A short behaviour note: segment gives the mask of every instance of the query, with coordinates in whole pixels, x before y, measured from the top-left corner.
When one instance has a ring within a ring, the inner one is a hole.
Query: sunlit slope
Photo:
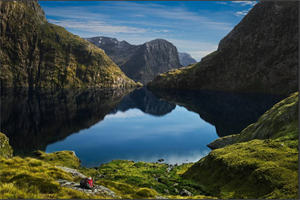
[[[48,23],[42,10],[36,1],[0,1],[0,13],[1,17],[0,42],[1,47],[0,51],[1,73],[0,75],[1,87],[28,87],[55,88],[78,87],[98,87],[102,88],[131,87],[135,85],[135,82],[128,78],[110,58],[100,49],[81,38],[68,32],[64,28]]]
[[[203,186],[207,192],[222,198],[298,198],[298,99],[298,92],[297,92],[273,106],[273,108],[268,111],[255,123],[249,126],[238,135],[232,137],[238,138],[234,141],[228,140],[227,137],[218,139],[219,147],[225,146],[226,147],[214,150],[207,156],[196,163],[184,173],[184,177],[195,181]]]

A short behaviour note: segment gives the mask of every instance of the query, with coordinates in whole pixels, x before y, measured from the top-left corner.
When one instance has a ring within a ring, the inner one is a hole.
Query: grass
[[[41,151],[37,151],[34,153],[34,157],[38,159],[55,165],[67,167],[72,168],[78,168],[80,165],[80,161],[76,155],[75,152],[71,151],[62,151],[50,153],[46,153]]]
[[[122,160],[115,160],[102,165],[97,169],[92,169],[82,168],[80,171],[91,176],[96,180],[96,182],[113,190],[120,195],[127,198],[139,198],[143,193],[147,198],[147,194],[152,194],[152,198],[156,195],[161,196],[178,196],[181,191],[185,189],[191,192],[195,195],[200,195],[205,196],[205,193],[203,193],[200,186],[193,181],[184,179],[180,176],[192,165],[192,163],[175,166],[171,169],[168,170],[169,165],[165,164],[155,163],[137,162]],[[147,192],[144,190],[140,191],[141,188],[151,189]]]
[[[0,169],[1,167],[0,176],[0,199],[15,198],[44,198],[95,198],[95,196],[88,195],[82,192],[81,192],[67,188],[61,187],[56,180],[59,179],[63,179],[73,181],[73,177],[69,174],[61,170],[50,164],[43,161],[32,158],[25,158],[15,157],[8,159],[0,158]]]
[[[214,150],[207,156],[200,160],[186,171],[183,176],[188,179],[193,180],[202,185],[204,190],[221,198],[264,198],[281,199],[298,198],[298,102],[298,93],[294,93],[289,97],[280,102],[275,105],[268,111],[255,123],[244,129],[233,143],[228,143],[225,147]]]

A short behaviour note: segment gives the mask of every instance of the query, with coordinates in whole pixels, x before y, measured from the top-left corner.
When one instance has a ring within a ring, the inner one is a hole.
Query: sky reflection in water
[[[197,113],[192,112],[181,106],[177,106],[173,111],[163,116],[155,116],[147,114],[135,108],[124,112],[118,111],[113,114],[109,114],[105,116],[104,120],[99,122],[88,129],[84,129],[75,134],[71,135],[65,139],[47,146],[46,152],[51,152],[65,150],[74,150],[84,166],[95,166],[117,159],[121,159],[141,161],[155,162],[162,157],[166,162],[171,164],[187,162],[195,162],[208,153],[209,149],[206,145],[218,137],[214,126],[201,119]]]

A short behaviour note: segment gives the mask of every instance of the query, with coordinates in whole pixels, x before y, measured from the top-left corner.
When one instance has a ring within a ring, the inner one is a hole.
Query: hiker
[[[94,187],[92,178],[90,177],[86,178],[85,178],[80,181],[80,187],[87,189],[92,189]]]

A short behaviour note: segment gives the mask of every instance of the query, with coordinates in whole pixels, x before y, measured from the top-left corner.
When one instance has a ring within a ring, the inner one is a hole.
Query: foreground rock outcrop
[[[298,85],[298,40],[299,36],[298,29],[298,2],[286,1],[288,2],[277,2],[263,1],[256,4],[242,20],[227,36],[220,41],[218,49],[205,57],[198,63],[192,66],[170,71],[170,72],[157,76],[153,81],[149,83],[149,87],[162,88],[170,88],[199,90],[206,89],[210,90],[233,91],[287,94],[297,91]]]
[[[197,162],[186,171],[183,176],[188,179],[196,181],[203,186],[205,191],[209,193],[214,194],[220,198],[248,198],[294,199],[298,198],[298,96],[298,92],[285,99],[273,106],[273,108],[268,111],[255,123],[249,126],[236,136],[237,139],[229,140],[228,137],[213,144],[217,149],[209,153],[210,154]]]
[[[165,40],[161,39],[156,39],[145,43],[141,45],[132,45],[125,41],[119,41],[115,38],[101,37],[95,37],[91,38],[87,38],[87,40],[104,50],[107,55],[111,57],[114,62],[119,65],[122,70],[127,76],[136,81],[146,84],[159,74],[167,71],[171,69],[178,68],[181,66],[179,60],[177,49],[173,44]]]
[[[0,10],[1,22],[0,27],[0,52],[1,72],[0,76],[1,88],[8,87],[56,88],[77,87],[99,87],[104,88],[127,87],[135,86],[135,83],[125,75],[115,63],[100,49],[83,39],[70,33],[63,28],[47,22],[43,11],[39,5],[35,0],[29,1],[0,1]]]

